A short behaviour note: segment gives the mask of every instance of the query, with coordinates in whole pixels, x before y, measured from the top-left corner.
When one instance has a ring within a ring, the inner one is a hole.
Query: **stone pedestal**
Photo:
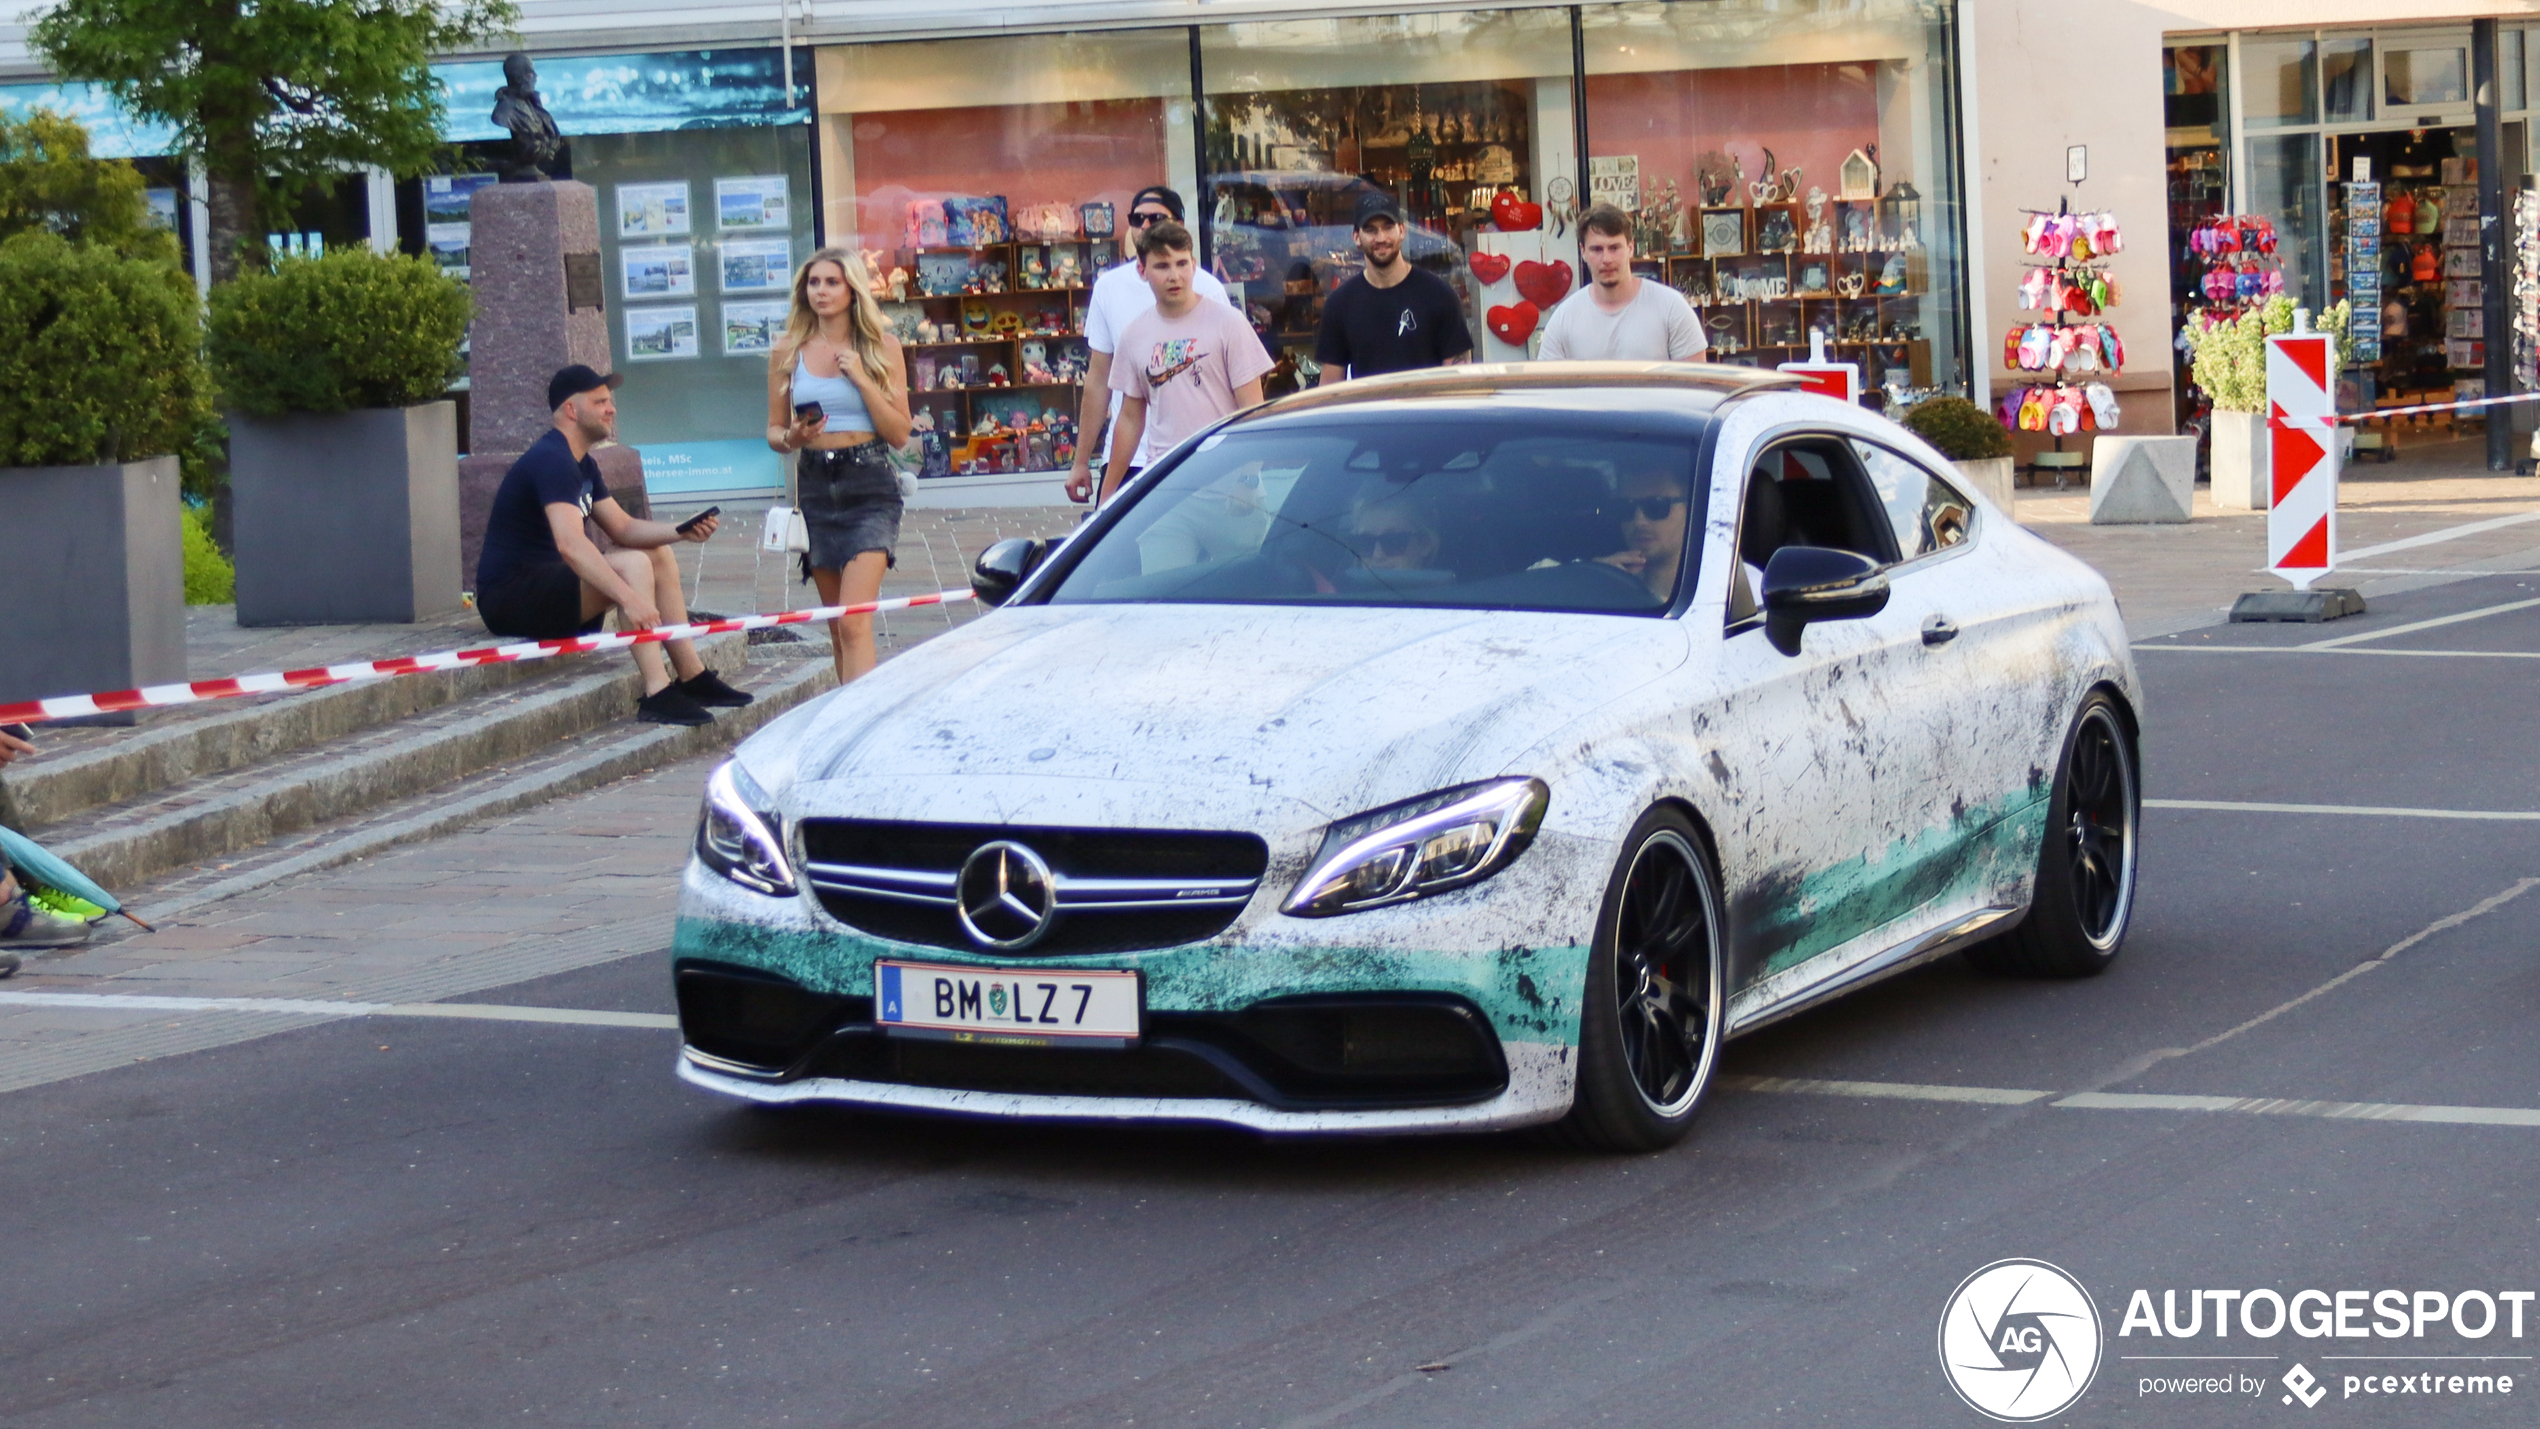
[[[2196,441],[2192,436],[2101,436],[2095,439],[2091,468],[2090,519],[2093,524],[2185,523],[2192,517]]]
[[[178,461],[169,456],[115,465],[0,469],[0,609],[8,620],[7,658],[0,660],[0,702],[92,693],[183,681],[187,676]],[[131,724],[128,712],[90,722]]]
[[[470,453],[460,466],[461,584],[472,591],[487,517],[503,476],[517,456],[552,427],[546,384],[558,369],[577,362],[607,375],[613,368],[603,296],[599,217],[595,191],[587,184],[566,180],[543,183],[502,183],[479,188],[471,199],[471,282],[477,305],[470,338]],[[617,446],[597,453],[606,482],[622,507],[646,515],[640,454]]]
[[[2210,415],[2210,491],[2214,505],[2222,510],[2265,511],[2270,507],[2271,457],[2268,432],[2261,414],[2217,411]]]

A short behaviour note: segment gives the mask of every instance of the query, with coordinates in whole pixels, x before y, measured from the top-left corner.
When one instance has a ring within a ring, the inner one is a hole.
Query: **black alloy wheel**
[[[1567,1127],[1572,1140],[1599,1150],[1634,1152],[1661,1149],[1683,1137],[1713,1076],[1725,1027],[1722,907],[1716,875],[1697,831],[1675,810],[1654,810],[1635,829],[1604,903],[1590,962],[1582,1011],[1579,1081]]]
[[[1969,950],[1968,959],[1983,971],[2006,975],[2068,977],[2096,975],[2113,962],[2130,922],[2137,869],[2140,808],[2137,750],[2134,735],[2113,699],[2102,690],[2086,700],[2070,731],[2052,791],[2030,909],[2018,928]]]

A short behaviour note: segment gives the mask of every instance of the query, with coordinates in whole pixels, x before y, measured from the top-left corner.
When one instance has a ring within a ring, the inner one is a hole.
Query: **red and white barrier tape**
[[[2384,418],[2540,400],[2540,391],[2497,397],[2470,399],[2451,402],[2378,409],[2374,411],[2336,414],[2333,420],[2349,423],[2361,423]]]
[[[536,660],[567,653],[587,653],[729,632],[832,620],[838,617],[963,602],[974,598],[972,590],[963,589],[836,607],[824,607],[663,626],[647,630],[538,641],[112,692],[58,697],[0,705],[0,724],[35,722],[268,693],[489,664]]]

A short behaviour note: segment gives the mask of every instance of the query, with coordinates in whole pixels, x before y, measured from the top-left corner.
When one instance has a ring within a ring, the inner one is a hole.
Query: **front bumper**
[[[1574,1082],[1574,1057],[1570,1048],[1514,1043],[1505,1048],[1510,1080],[1505,1090],[1487,1100],[1464,1105],[1391,1108],[1284,1110],[1245,1099],[1192,1097],[1115,1097],[996,1092],[821,1077],[771,1083],[715,1070],[684,1053],[677,1072],[681,1079],[704,1089],[765,1105],[839,1104],[881,1110],[971,1117],[1063,1121],[1215,1124],[1274,1134],[1319,1135],[1475,1132],[1511,1129],[1555,1121],[1569,1110]]]

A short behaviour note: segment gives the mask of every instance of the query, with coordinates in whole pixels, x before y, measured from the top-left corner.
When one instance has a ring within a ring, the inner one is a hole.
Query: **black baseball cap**
[[[569,398],[604,387],[616,390],[624,381],[623,374],[599,374],[587,365],[573,364],[560,369],[551,377],[547,390],[549,409],[553,411]]]
[[[1163,185],[1150,185],[1140,190],[1129,204],[1128,211],[1134,213],[1140,204],[1153,200],[1166,208],[1175,222],[1182,222],[1185,218],[1185,209],[1183,199],[1174,188]]]
[[[1356,200],[1352,230],[1364,229],[1377,217],[1389,218],[1399,226],[1403,221],[1399,205],[1390,195],[1380,190],[1371,190],[1361,194]]]

